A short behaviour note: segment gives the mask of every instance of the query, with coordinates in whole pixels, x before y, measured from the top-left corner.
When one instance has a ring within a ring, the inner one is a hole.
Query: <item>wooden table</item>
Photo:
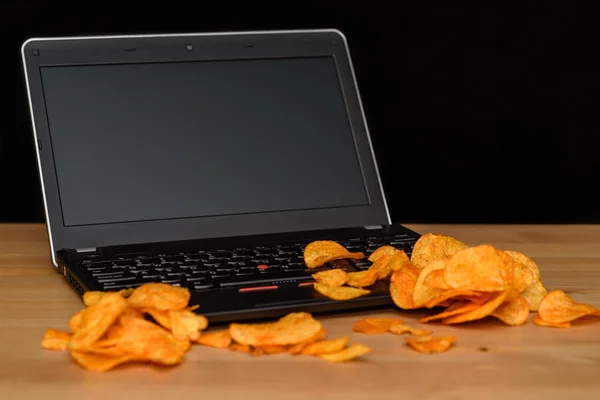
[[[351,326],[362,314],[331,316],[322,320],[331,337],[350,334],[351,340],[372,346],[373,352],[362,361],[345,364],[330,364],[314,358],[283,355],[260,357],[196,346],[187,355],[184,364],[171,369],[159,369],[143,366],[128,367],[103,374],[86,372],[73,363],[67,353],[41,350],[40,340],[46,327],[66,329],[69,317],[83,306],[78,297],[51,267],[45,227],[41,225],[0,225],[0,399],[144,399],[193,398],[252,399],[428,399],[600,399],[600,322],[577,324],[571,329],[540,328],[530,323],[520,327],[509,327],[493,320],[456,327],[429,325],[438,334],[451,334],[457,337],[456,346],[447,353],[431,355],[417,353],[407,348],[402,338],[391,335],[366,336],[352,333]],[[566,290],[575,300],[600,306],[600,226],[559,226],[409,225],[417,231],[449,234],[471,245],[486,242],[501,248],[522,251],[538,261],[544,283],[549,289],[560,288]],[[403,313],[392,310],[378,315],[400,315],[410,324],[419,326],[420,312]]]

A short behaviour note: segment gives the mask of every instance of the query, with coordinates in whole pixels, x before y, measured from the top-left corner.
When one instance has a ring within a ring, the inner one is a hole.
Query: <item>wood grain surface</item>
[[[407,348],[402,337],[390,335],[360,335],[352,332],[352,324],[366,313],[358,313],[320,317],[330,336],[349,335],[352,341],[371,346],[373,351],[361,361],[344,364],[330,364],[314,358],[279,355],[260,357],[196,346],[186,355],[184,364],[170,369],[141,366],[126,367],[103,374],[87,372],[76,365],[66,352],[45,351],[39,347],[46,326],[67,330],[68,318],[82,307],[81,301],[51,266],[45,225],[0,225],[0,399],[168,399],[174,398],[241,399],[465,399],[600,399],[600,318],[595,322],[575,323],[571,329],[541,328],[530,323],[519,327],[508,327],[493,319],[458,326],[426,325],[437,334],[451,334],[457,336],[456,346],[444,354],[424,355]],[[408,225],[420,233],[433,232],[451,235],[471,245],[489,243],[499,248],[521,251],[536,260],[542,273],[542,280],[548,289],[564,288],[575,300],[600,307],[600,226],[568,225],[511,226],[469,225]],[[412,326],[423,327],[417,320],[426,313],[419,311],[405,312],[389,309],[374,314],[399,316]]]

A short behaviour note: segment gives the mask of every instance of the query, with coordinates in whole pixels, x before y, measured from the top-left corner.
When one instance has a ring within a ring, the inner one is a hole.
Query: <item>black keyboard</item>
[[[322,267],[307,269],[303,259],[304,246],[308,243],[289,243],[270,246],[261,246],[208,250],[174,254],[146,254],[133,257],[116,257],[109,259],[93,259],[81,261],[78,266],[92,284],[90,289],[108,291],[139,286],[149,282],[161,282],[184,287],[193,290],[204,290],[218,288],[248,287],[273,284],[313,282],[312,274],[331,268],[342,268],[349,272],[367,269],[372,263],[366,259],[376,248],[385,245],[390,245],[404,251],[410,256],[416,239],[406,234],[398,234],[381,237],[351,238],[339,242],[351,252],[363,252],[367,256],[361,260],[336,260]]]

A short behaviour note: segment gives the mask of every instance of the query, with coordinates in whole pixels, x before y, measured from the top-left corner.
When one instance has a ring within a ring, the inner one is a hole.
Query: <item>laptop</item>
[[[314,240],[334,240],[353,252],[369,253],[385,243],[409,253],[420,234],[391,222],[361,102],[346,38],[339,30],[283,31],[44,38],[32,38],[23,43],[22,54],[53,266],[79,295],[95,290],[113,291],[157,281],[189,288],[191,301],[212,323],[275,318],[294,311],[330,313],[392,306],[386,282],[378,282],[370,295],[347,301],[330,300],[313,290],[311,273],[334,267],[356,272],[369,267],[369,260],[341,260],[308,271],[303,258],[304,247]]]

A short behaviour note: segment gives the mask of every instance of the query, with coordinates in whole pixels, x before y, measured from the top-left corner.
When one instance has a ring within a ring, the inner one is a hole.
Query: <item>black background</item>
[[[600,179],[600,155],[597,144],[600,133],[600,71],[597,54],[600,48],[600,15],[581,2],[558,2],[556,7],[543,2],[525,2],[517,6],[433,6],[418,2],[280,2],[271,4],[258,2],[161,2],[79,3],[42,5],[27,1],[1,2],[0,50],[2,54],[0,124],[0,221],[25,222],[43,221],[43,208],[20,61],[20,45],[27,37],[90,34],[189,32],[315,28],[338,28],[347,35],[393,221],[406,222],[503,223],[551,223],[600,222],[600,206],[596,188]]]

